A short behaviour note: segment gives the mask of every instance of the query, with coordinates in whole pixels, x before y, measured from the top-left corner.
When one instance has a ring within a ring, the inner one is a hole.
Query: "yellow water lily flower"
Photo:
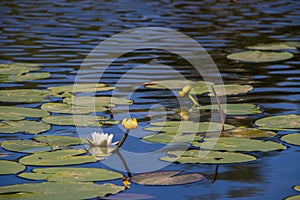
[[[123,119],[122,123],[123,127],[124,127],[128,130],[137,128],[138,127],[138,123],[136,119],[137,118],[126,118],[124,119]]]

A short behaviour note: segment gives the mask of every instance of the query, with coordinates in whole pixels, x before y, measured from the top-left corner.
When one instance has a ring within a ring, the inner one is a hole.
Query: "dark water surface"
[[[0,83],[0,88],[42,88],[74,82],[76,73],[87,54],[102,41],[113,35],[132,28],[147,27],[161,27],[174,29],[187,35],[199,42],[208,52],[218,67],[225,83],[251,84],[255,89],[248,94],[227,98],[228,102],[250,102],[256,104],[263,110],[262,114],[247,116],[238,120],[228,117],[227,122],[235,125],[252,126],[256,119],[274,114],[300,114],[300,51],[294,51],[295,57],[289,61],[267,64],[239,64],[226,59],[227,54],[243,50],[246,46],[269,42],[284,41],[300,41],[300,1],[292,0],[265,1],[261,0],[243,0],[235,2],[227,0],[181,1],[164,0],[152,2],[143,0],[85,1],[58,0],[52,1],[33,1],[1,0],[0,5],[0,49],[1,63],[20,62],[30,62],[44,64],[42,71],[52,72],[51,78],[23,83]],[[249,164],[228,165],[220,166],[218,179],[212,183],[216,166],[195,164],[171,164],[162,170],[176,169],[186,172],[201,172],[208,175],[207,180],[199,183],[167,187],[145,186],[134,184],[124,193],[138,193],[151,195],[158,199],[184,199],[188,200],[201,199],[280,199],[297,193],[291,187],[300,184],[300,174],[299,147],[286,144],[289,148],[284,151],[258,154],[259,159]],[[138,118],[141,127],[137,131],[137,137],[131,137],[126,142],[123,148],[137,152],[147,152],[159,147],[142,142],[137,138],[149,133],[142,130],[149,122],[148,110],[153,105],[160,104],[174,109],[177,105],[175,100],[162,91],[152,91],[139,88],[143,82],[159,79],[169,79],[173,76],[167,69],[149,68],[149,71],[136,71],[121,84],[124,87],[131,87],[138,90],[131,96],[119,89],[118,94],[124,97],[130,98],[136,102],[130,109],[131,115]],[[125,72],[140,64],[158,63],[171,66],[189,79],[199,78],[185,61],[178,56],[166,52],[151,50],[136,51],[122,56],[106,70],[101,81],[114,85]],[[12,176],[0,176],[0,186],[31,181]],[[54,126],[48,133],[58,135],[75,131],[75,128]],[[18,159],[21,154],[10,154],[7,159]],[[17,134],[15,138],[28,138],[32,136]],[[281,134],[286,132],[280,132],[273,140],[278,141]],[[30,107],[37,107],[41,104],[26,104]],[[116,139],[120,139],[122,135],[116,133]],[[84,166],[99,166],[99,164],[89,164]],[[1,140],[5,140],[9,137],[1,136]],[[106,128],[110,132],[114,128]],[[120,181],[112,181],[120,185]]]

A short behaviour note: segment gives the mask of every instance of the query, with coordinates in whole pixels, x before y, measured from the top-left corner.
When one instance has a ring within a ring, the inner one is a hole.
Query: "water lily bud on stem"
[[[123,119],[122,123],[123,127],[124,127],[128,130],[137,128],[138,124],[136,118],[126,118],[124,119]]]
[[[191,88],[189,85],[187,85],[183,87],[182,92],[186,94],[190,92]]]

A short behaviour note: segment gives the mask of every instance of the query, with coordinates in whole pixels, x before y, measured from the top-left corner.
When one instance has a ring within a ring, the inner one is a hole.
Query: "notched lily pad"
[[[119,186],[112,184],[105,184],[101,185],[90,182],[45,182],[41,183],[30,183],[20,184],[5,186],[0,187],[0,197],[2,200],[11,199],[34,200],[41,200],[39,199],[48,200],[59,199],[70,200],[74,200],[89,199],[93,198],[102,197],[108,194],[115,194],[119,192],[124,190],[124,187]]]
[[[80,106],[72,105],[64,103],[57,103],[47,102],[49,103],[45,103],[40,107],[44,110],[54,113],[73,114],[87,114],[93,112],[101,112],[109,110],[105,107],[99,106],[96,106],[94,109],[91,105],[85,106]]]
[[[189,150],[187,151],[170,151],[167,153],[171,156],[165,156],[161,158],[160,159],[160,160],[169,162],[190,163],[215,164],[223,164],[236,163],[247,162],[256,160],[257,159],[253,156],[246,154],[231,152],[221,152],[217,151],[201,150]]]
[[[221,104],[221,105],[223,112],[228,115],[245,115],[256,114],[261,113],[260,109],[255,105],[254,104],[244,103],[238,103],[234,104],[225,104],[227,105]],[[196,108],[202,110],[218,110],[218,105],[205,105],[207,106],[202,106]],[[227,109],[224,109],[225,108]]]
[[[108,84],[104,84],[98,83],[100,84],[82,83],[78,83],[76,84],[66,85],[51,87],[47,88],[54,93],[66,93],[64,92],[71,93],[77,93],[94,92],[98,92],[107,91],[115,89],[115,87],[110,87],[106,85]]]
[[[132,177],[131,180],[132,181],[139,184],[146,185],[147,185],[170,186],[175,185],[185,184],[197,182],[202,180],[206,178],[205,177],[204,175],[200,173],[193,173],[181,174],[180,175],[181,171],[173,170],[175,171],[165,171],[151,172],[139,174]]]
[[[50,125],[42,122],[34,121],[30,121],[24,120],[22,121],[4,121],[0,122],[0,133],[16,133],[20,132],[28,134],[36,134],[44,132],[49,130],[51,127]]]
[[[235,151],[247,151],[251,152],[258,151],[264,152],[269,151],[280,150],[284,150],[287,148],[283,145],[272,141],[267,141],[244,138],[226,137],[225,137],[222,137],[218,138],[207,138],[202,141],[204,142],[193,142],[192,144],[193,146],[212,150],[216,150]]]
[[[227,58],[231,60],[235,60],[239,61],[248,62],[258,63],[265,62],[273,62],[287,60],[293,58],[294,55],[292,53],[286,52],[275,52],[257,51],[245,51],[243,52],[235,53],[227,55]]]
[[[51,152],[37,152],[27,156],[23,157],[19,160],[19,162],[26,165],[41,166],[56,166],[71,165],[95,162],[97,161],[93,156],[81,155],[87,153],[87,151],[82,149],[77,150],[73,149],[65,149],[63,150],[59,150]]]
[[[48,145],[49,144],[34,141],[30,140],[11,140],[7,141],[3,141],[1,144],[1,147],[7,150],[12,151],[20,152],[25,153],[32,153],[38,151],[47,151],[51,149]]]
[[[210,122],[199,122],[199,123],[188,121],[169,121],[165,122],[153,122],[149,124],[153,126],[151,126],[143,129],[148,131],[165,132],[170,134],[185,133],[199,133],[212,132],[221,131],[222,127],[222,123]],[[224,128],[226,129],[224,130],[229,130],[235,128],[235,126],[227,124],[225,124]]]
[[[261,44],[253,46],[250,46],[246,47],[247,49],[256,50],[276,50],[296,50],[298,46],[299,47],[300,47],[300,43],[298,42],[273,42],[275,43]]]
[[[47,123],[55,125],[68,126],[100,126],[107,121],[104,117],[100,116],[82,115],[68,115],[60,116],[54,115],[56,116],[51,116],[43,117],[42,120]]]
[[[28,172],[17,175],[23,178],[35,180],[60,181],[78,182],[81,181],[99,181],[112,180],[122,178],[122,174],[105,169],[97,168],[80,168],[60,167],[57,167],[53,168],[36,168],[31,171],[33,172]]]
[[[62,147],[73,145],[83,144],[80,138],[73,137],[69,136],[58,136],[44,135],[40,135],[35,137],[34,136],[34,140],[44,143],[47,143],[49,146]]]
[[[291,144],[300,146],[300,133],[296,133],[292,134],[288,134],[281,137],[281,141],[282,139],[283,141],[288,143]]]
[[[25,117],[34,118],[38,118],[46,116],[50,115],[49,114],[47,111],[39,109],[29,108],[14,106],[0,106],[0,120],[21,120],[25,118]]]
[[[253,88],[251,85],[247,85],[231,84],[227,84],[225,85],[215,85],[213,86],[217,94],[217,96],[222,96],[227,95],[227,96],[231,95],[235,95],[249,92],[254,89]],[[210,93],[209,96],[214,96],[214,94],[212,93]]]
[[[289,115],[283,115],[267,117],[259,119],[255,122],[256,125],[263,129],[276,130],[296,129],[300,129],[300,115],[291,114]]]
[[[0,160],[0,175],[9,174],[15,174],[19,172],[24,170],[25,168],[25,166],[17,162],[6,160]],[[1,194],[0,196],[1,198]]]
[[[111,97],[105,96],[99,96],[95,97],[91,96],[79,96],[81,97],[66,98],[62,101],[67,104],[81,106],[90,107],[93,102],[96,108],[101,107],[105,107],[119,105],[129,105],[133,104],[133,101],[126,98]]]
[[[201,140],[203,137],[200,136],[195,134],[176,134],[176,132],[172,133],[162,133],[150,135],[146,136],[142,138],[143,140],[151,142],[166,143],[172,143],[191,142],[195,140]]]
[[[238,127],[238,128],[231,130],[230,129],[227,133],[227,135],[235,137],[248,138],[261,138],[272,137],[276,135],[277,134],[271,131],[264,130],[253,128]]]
[[[48,91],[46,90],[27,89],[17,89],[13,90],[0,90],[0,101],[5,102],[17,102],[28,103],[41,102],[45,100],[49,95]]]

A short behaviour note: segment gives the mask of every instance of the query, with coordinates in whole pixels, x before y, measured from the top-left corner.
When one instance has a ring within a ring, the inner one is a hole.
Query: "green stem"
[[[126,139],[130,131],[130,129],[127,129],[121,140],[117,145],[118,149],[119,148],[122,146]]]
[[[217,95],[217,94],[213,86],[211,86],[212,89],[217,102],[217,104],[219,109],[220,117],[222,125],[221,136],[224,137],[225,135],[224,131],[225,127],[224,129],[225,124],[224,120],[223,109],[222,109],[220,101],[218,96]]]
[[[190,99],[194,104],[194,105],[199,106],[200,106],[196,100],[195,101],[194,97],[191,96],[193,95],[188,94],[188,96]]]

